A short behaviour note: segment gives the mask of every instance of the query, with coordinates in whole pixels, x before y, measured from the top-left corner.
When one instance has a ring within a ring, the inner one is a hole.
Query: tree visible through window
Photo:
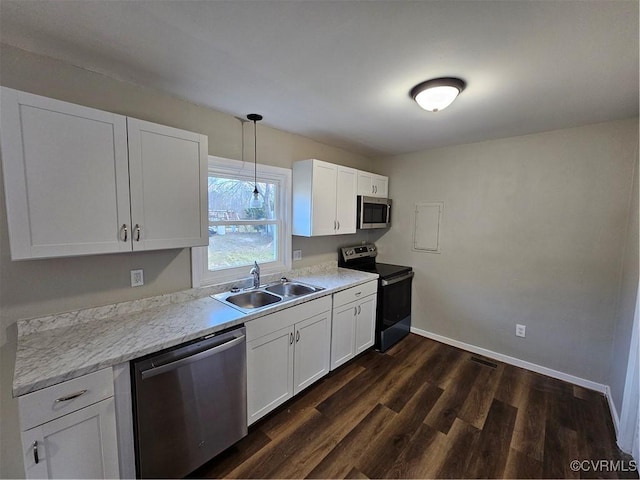
[[[291,265],[291,233],[290,224],[291,194],[291,170],[263,165],[257,165],[258,206],[253,200],[254,180],[254,164],[209,156],[208,193],[208,220],[209,246],[192,248],[193,285],[197,286],[241,279],[248,276],[251,267],[256,260],[264,274],[287,271]]]
[[[209,229],[208,270],[215,270],[246,265],[252,265],[254,261],[261,263],[276,261],[278,254],[278,224],[276,210],[276,196],[277,184],[258,182],[260,207],[252,206],[254,183],[246,180],[209,175],[208,184]]]

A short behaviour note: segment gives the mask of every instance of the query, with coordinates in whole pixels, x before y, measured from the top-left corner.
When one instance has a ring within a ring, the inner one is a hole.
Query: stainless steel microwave
[[[359,229],[368,229],[387,228],[391,226],[391,199],[365,196],[357,196],[357,216]]]

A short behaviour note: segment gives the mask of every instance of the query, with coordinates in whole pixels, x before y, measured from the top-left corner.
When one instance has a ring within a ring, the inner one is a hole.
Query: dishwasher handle
[[[215,347],[177,360],[161,366],[150,368],[140,372],[143,380],[178,368],[220,353],[245,341],[245,334],[230,340]]]

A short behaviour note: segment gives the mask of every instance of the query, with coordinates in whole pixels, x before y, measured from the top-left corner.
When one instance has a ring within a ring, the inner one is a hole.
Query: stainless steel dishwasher
[[[139,359],[132,362],[136,472],[138,478],[182,478],[246,435],[247,431],[246,390],[246,352],[245,327],[240,327]]]

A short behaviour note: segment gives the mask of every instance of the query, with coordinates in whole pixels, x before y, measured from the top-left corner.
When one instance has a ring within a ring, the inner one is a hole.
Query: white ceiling
[[[0,41],[127,81],[148,86],[238,117],[254,112],[262,114],[267,125],[369,155],[386,155],[638,116],[638,1],[610,0],[395,1],[249,0],[220,1],[0,0]],[[422,111],[407,94],[415,84],[439,76],[458,76],[467,81],[467,88],[449,109],[436,113]]]

